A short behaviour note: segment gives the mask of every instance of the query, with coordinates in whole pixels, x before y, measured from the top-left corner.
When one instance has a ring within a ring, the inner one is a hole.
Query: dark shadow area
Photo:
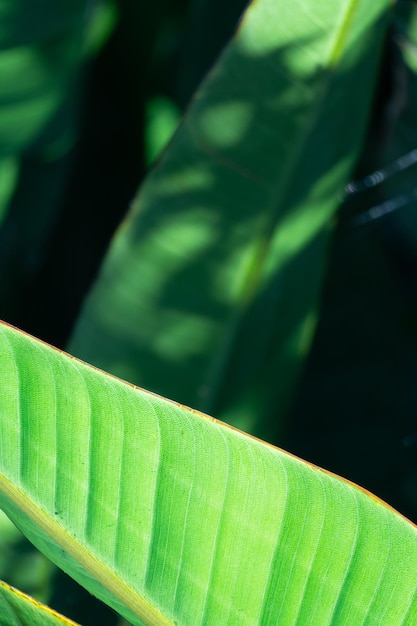
[[[184,39],[184,45],[180,58],[180,63],[175,93],[177,94],[178,102],[182,107],[186,106],[199,85],[202,79],[208,72],[218,57],[220,52],[226,45],[234,33],[239,18],[248,3],[248,0],[230,0],[226,3],[221,0],[211,0],[211,2],[199,0],[191,0],[187,20],[187,28]]]
[[[144,103],[146,96],[145,71],[130,55],[126,39],[126,23],[130,18],[122,14],[117,27],[102,51],[88,70],[80,132],[80,139],[73,158],[74,164],[60,212],[60,217],[50,238],[42,265],[30,285],[25,298],[32,305],[20,308],[22,315],[18,325],[55,346],[64,347],[84,296],[90,287],[112,235],[127,210],[145,170],[143,150]]]

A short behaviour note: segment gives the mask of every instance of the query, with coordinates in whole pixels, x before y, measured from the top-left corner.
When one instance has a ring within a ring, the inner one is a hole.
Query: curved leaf
[[[0,626],[77,626],[75,622],[64,617],[28,596],[8,585],[0,580]]]
[[[357,487],[213,419],[118,380],[3,324],[0,328],[0,501],[3,508],[28,537],[62,568],[121,613],[134,624],[238,624],[338,624],[414,625],[417,619],[417,529],[382,502]]]
[[[332,216],[337,208],[361,143],[391,1],[349,0],[319,3],[314,0],[299,0],[288,5],[284,0],[259,0],[248,7],[236,35],[198,93],[164,157],[146,181],[131,212],[114,239],[98,281],[86,303],[69,349],[74,354],[130,381],[221,418],[249,432],[276,440],[314,329]]]

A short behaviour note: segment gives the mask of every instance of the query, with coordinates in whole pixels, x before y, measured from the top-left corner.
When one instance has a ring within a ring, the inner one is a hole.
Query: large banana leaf
[[[114,239],[97,283],[86,303],[70,347],[72,353],[130,381],[204,411],[272,441],[277,437],[314,329],[332,216],[337,208],[361,143],[387,19],[390,0],[336,0],[320,3],[315,0],[259,0],[249,6],[235,36],[199,92],[164,157],[146,181],[131,212]]]
[[[366,624],[415,625],[417,618],[417,528],[380,501],[354,485],[204,415],[120,381],[3,324],[0,328],[0,505],[29,538],[57,564],[135,624],[232,624],[339,625]]]

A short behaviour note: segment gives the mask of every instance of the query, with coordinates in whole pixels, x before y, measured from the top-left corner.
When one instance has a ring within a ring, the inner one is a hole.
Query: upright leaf
[[[391,0],[333,0],[322,4],[312,0],[299,0],[290,4],[282,0],[259,0],[250,4],[234,37],[193,102],[168,151],[146,181],[130,213],[114,239],[99,278],[86,303],[69,348],[74,354],[126,379],[200,409],[270,440],[276,439],[314,329],[331,222],[360,147]]]

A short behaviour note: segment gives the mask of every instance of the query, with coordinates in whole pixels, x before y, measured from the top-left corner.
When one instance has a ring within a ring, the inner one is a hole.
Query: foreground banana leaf
[[[249,6],[234,37],[197,95],[164,157],[146,181],[131,212],[114,239],[97,282],[86,303],[69,349],[72,353],[123,378],[211,414],[270,441],[276,441],[314,331],[331,224],[361,145],[391,1],[335,0],[329,3],[303,0],[289,4],[283,0],[259,0]]]
[[[73,621],[65,618],[49,608],[1,581],[0,582],[0,626],[77,626]]]
[[[134,624],[220,625],[235,624],[336,625],[368,624],[415,625],[417,618],[417,528],[379,500],[350,483],[204,415],[134,387],[93,368],[6,325],[0,325],[0,506],[35,544],[59,566]]]

